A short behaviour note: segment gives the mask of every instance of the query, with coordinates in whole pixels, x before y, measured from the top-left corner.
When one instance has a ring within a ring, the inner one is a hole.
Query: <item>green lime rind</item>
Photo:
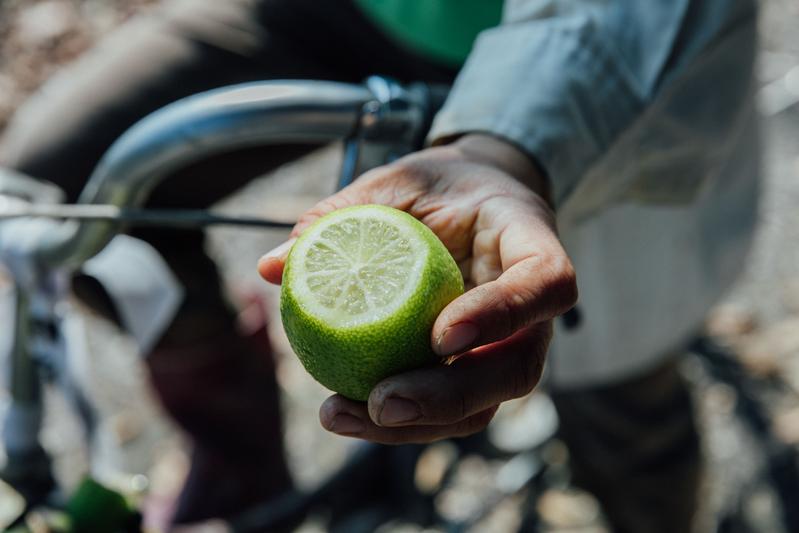
[[[428,227],[407,213],[386,206],[369,205],[347,208],[334,212],[340,215],[348,212],[355,214],[366,209],[390,211],[400,222],[403,228],[413,230],[428,247],[428,257],[416,288],[404,304],[384,320],[344,329],[330,327],[326,322],[313,315],[297,298],[292,286],[302,281],[293,278],[293,263],[302,259],[291,255],[297,248],[296,243],[288,257],[283,276],[280,305],[282,322],[291,346],[306,369],[316,380],[329,389],[353,400],[366,401],[375,384],[390,376],[439,361],[431,347],[430,331],[438,315],[447,304],[463,293],[464,289],[462,276],[456,263],[444,245]],[[324,216],[313,225],[327,223]],[[310,227],[303,235],[310,234]]]

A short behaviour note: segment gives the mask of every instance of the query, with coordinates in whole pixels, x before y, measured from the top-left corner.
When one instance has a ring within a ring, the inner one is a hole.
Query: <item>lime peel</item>
[[[366,205],[338,210],[319,219],[302,234],[290,251],[284,272],[281,294],[281,317],[291,346],[309,373],[326,387],[351,399],[366,400],[373,386],[386,377],[437,361],[430,345],[430,332],[437,316],[446,305],[463,292],[463,280],[456,263],[445,247],[430,229],[407,213],[386,206]]]

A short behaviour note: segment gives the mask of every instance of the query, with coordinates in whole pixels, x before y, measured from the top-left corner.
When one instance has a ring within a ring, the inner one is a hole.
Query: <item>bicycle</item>
[[[224,217],[196,211],[158,211],[138,209],[151,189],[176,168],[219,151],[280,142],[322,143],[345,139],[345,155],[338,187],[343,187],[364,171],[419,148],[435,110],[441,105],[447,89],[416,84],[406,87],[376,76],[361,86],[326,82],[263,82],[225,88],[184,99],[146,118],[116,142],[97,167],[76,206],[59,205],[60,193],[51,187],[7,171],[2,176],[0,192],[34,202],[5,201],[3,217],[52,217],[73,220],[42,239],[30,240],[30,230],[6,235],[0,255],[12,274],[16,287],[14,340],[11,357],[11,402],[3,433],[9,461],[3,476],[25,494],[29,509],[42,502],[61,503],[52,498],[54,483],[48,458],[36,437],[41,426],[43,372],[67,390],[90,436],[95,424],[92,408],[65,369],[69,348],[63,330],[63,302],[67,289],[67,271],[74,270],[106,246],[122,224],[197,227],[219,224],[288,228],[292,223],[246,218]],[[321,488],[310,500],[326,492]]]
[[[140,208],[151,190],[177,168],[223,150],[289,142],[318,144],[344,140],[344,158],[337,187],[344,187],[363,172],[420,148],[433,116],[446,97],[447,88],[415,84],[405,86],[375,76],[362,85],[301,81],[268,81],[223,88],[181,100],[144,119],[116,142],[95,170],[76,205],[59,205],[60,193],[52,187],[9,172],[0,173],[0,193],[28,201],[5,200],[0,206],[0,218],[42,217],[68,220],[54,232],[51,228],[34,240],[25,231],[0,239],[0,261],[8,266],[16,286],[14,340],[11,352],[11,402],[3,434],[9,462],[2,476],[26,496],[25,512],[43,503],[63,508],[64,498],[56,489],[49,458],[38,441],[42,410],[42,385],[45,380],[57,381],[71,398],[90,437],[96,424],[92,407],[65,369],[70,347],[63,330],[68,274],[103,249],[123,225],[200,227],[222,224],[242,226],[289,228],[292,222],[215,215],[204,211],[149,210]],[[548,487],[568,485],[568,465],[551,456],[557,425],[545,400],[539,407],[551,421],[524,449],[502,450],[483,434],[462,440],[445,451],[431,446],[386,447],[362,444],[338,471],[310,492],[293,492],[234,517],[225,517],[232,531],[259,531],[291,526],[321,507],[327,510],[332,531],[371,531],[395,518],[456,532],[471,528],[503,499],[525,492],[520,531],[539,531],[542,524],[534,503]],[[473,453],[503,461],[505,474],[494,492],[470,517],[446,519],[436,508],[435,500],[451,481],[460,459]],[[783,468],[772,468],[766,477],[780,473],[782,481],[777,484],[789,530],[799,530],[799,518],[788,504],[799,486],[797,470],[788,468],[792,456],[783,450],[768,459]],[[416,464],[429,453],[443,453],[445,460],[434,481],[422,491],[413,476]],[[728,368],[731,359],[701,340],[692,345],[712,371]],[[756,431],[768,435],[763,406],[753,399],[742,416],[750,418]],[[718,375],[746,397],[752,386],[734,371]],[[739,531],[728,525],[741,521],[734,514],[720,520],[718,531]],[[579,325],[579,313],[571,313],[563,320],[572,327]],[[123,526],[136,530],[135,517]]]

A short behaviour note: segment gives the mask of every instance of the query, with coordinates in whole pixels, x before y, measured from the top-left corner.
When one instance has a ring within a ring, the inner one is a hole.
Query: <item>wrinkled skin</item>
[[[431,331],[431,347],[449,364],[412,371],[386,379],[374,388],[366,404],[333,395],[320,406],[321,425],[335,433],[387,444],[416,443],[472,434],[485,428],[502,402],[529,394],[540,379],[552,330],[552,319],[570,309],[578,298],[573,267],[558,239],[554,215],[546,199],[546,183],[530,160],[518,149],[499,139],[483,135],[468,135],[449,145],[426,149],[369,172],[348,187],[321,202],[302,216],[293,231],[291,239],[259,260],[259,272],[269,282],[280,284],[285,258],[295,237],[317,218],[336,209],[358,204],[383,204],[407,211],[430,227],[448,248],[461,268],[468,291],[444,308]]]

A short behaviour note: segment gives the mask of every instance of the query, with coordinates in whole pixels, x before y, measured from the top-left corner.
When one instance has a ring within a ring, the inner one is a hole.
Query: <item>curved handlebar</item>
[[[362,85],[315,81],[268,81],[250,83],[214,90],[180,100],[148,116],[119,138],[99,163],[79,199],[80,203],[99,203],[127,207],[141,206],[156,185],[180,168],[214,154],[234,149],[281,143],[326,143],[352,135],[357,129],[362,110],[367,103],[375,101],[374,94]],[[41,243],[36,252],[36,262],[45,266],[71,265],[77,266],[97,253],[108,243],[117,230],[116,222],[70,221]]]

